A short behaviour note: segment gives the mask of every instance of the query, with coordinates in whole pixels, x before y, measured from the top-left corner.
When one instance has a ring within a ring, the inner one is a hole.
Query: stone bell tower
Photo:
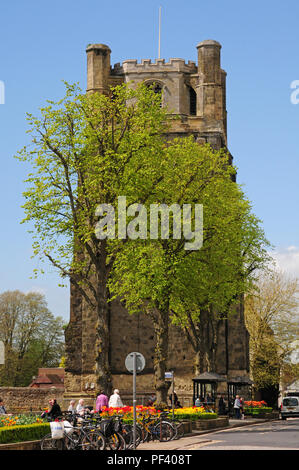
[[[162,94],[162,105],[168,107],[171,126],[168,137],[180,137],[193,135],[199,144],[210,143],[214,149],[227,148],[226,75],[225,71],[221,68],[220,57],[221,45],[215,40],[206,40],[197,45],[198,58],[197,63],[179,58],[172,58],[167,62],[163,59],[157,59],[153,62],[149,59],[143,59],[139,64],[135,58],[111,66],[110,61],[111,49],[105,44],[92,44],[87,47],[87,94],[96,92],[108,94],[109,88],[126,82],[135,87],[139,83],[154,84]],[[110,304],[109,320],[110,340],[110,361],[114,387],[121,389],[123,397],[131,395],[131,376],[127,373],[124,363],[127,354],[133,351],[140,351],[146,358],[146,368],[138,381],[140,394],[150,394],[153,387],[154,329],[147,317],[140,315],[130,316],[118,300]],[[94,395],[96,381],[95,368],[95,329],[96,319],[92,317],[79,294],[73,286],[71,292],[71,310],[70,321],[66,334],[66,345],[67,361],[65,381],[66,397],[75,396],[83,396],[90,397]],[[241,300],[233,321],[223,322],[217,357],[217,373],[227,377],[247,375],[249,370],[248,335],[244,322],[243,306]],[[169,367],[175,371],[177,393],[186,398],[186,403],[191,399],[194,355],[188,342],[180,329],[171,325],[169,339]],[[180,119],[171,119],[177,115]]]

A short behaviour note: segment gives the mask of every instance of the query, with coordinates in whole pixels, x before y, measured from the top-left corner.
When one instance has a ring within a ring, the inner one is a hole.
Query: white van
[[[283,398],[280,411],[281,413],[281,418],[284,420],[288,418],[289,417],[299,417],[299,397],[293,396],[289,396],[284,398]]]

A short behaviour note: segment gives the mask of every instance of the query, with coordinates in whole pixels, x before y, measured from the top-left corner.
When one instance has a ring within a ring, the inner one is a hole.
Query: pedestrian
[[[223,395],[221,395],[220,400],[219,398],[218,409],[219,415],[225,415],[226,413],[226,406]]]
[[[0,415],[6,415],[7,413],[6,414],[6,409],[4,405],[4,403],[1,397],[0,399]]]
[[[75,400],[71,400],[70,403],[69,408],[68,406],[68,411],[74,413],[76,412]]]
[[[197,397],[195,401],[195,406],[198,407],[202,406],[201,398]]]
[[[76,413],[81,414],[81,415],[84,414],[85,408],[84,403],[84,399],[80,399],[76,408]]]
[[[156,395],[153,393],[152,393],[148,400],[147,405],[148,406],[150,407],[153,406],[156,400]]]
[[[240,404],[241,402],[240,412],[240,419],[244,419],[245,418],[244,409],[244,400],[241,396],[240,398]]]
[[[175,391],[174,391],[172,395],[172,392],[169,396],[169,399],[172,406],[172,396],[174,399],[174,407],[176,407],[178,401],[178,397]]]
[[[47,413],[47,417],[51,419],[55,419],[62,416],[62,412],[60,407],[56,400],[57,399],[53,399],[49,400],[50,409]]]
[[[176,393],[176,391],[174,391],[173,394],[171,394],[169,395],[169,399],[172,406],[172,396],[174,397],[174,407],[177,408],[182,408],[182,406],[179,401],[178,397]]]
[[[115,389],[113,394],[111,396],[109,400],[109,407],[118,408],[118,407],[122,407],[124,406],[121,399],[118,389]]]
[[[96,412],[101,412],[103,407],[108,407],[109,403],[108,397],[104,392],[104,390],[101,390],[97,397],[96,402]]]
[[[237,394],[234,402],[235,418],[237,419],[241,419],[241,415],[240,411],[241,407],[241,403],[239,398],[239,394],[238,396]]]

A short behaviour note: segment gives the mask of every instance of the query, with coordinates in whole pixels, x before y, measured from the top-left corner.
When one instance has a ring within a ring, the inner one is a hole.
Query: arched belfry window
[[[153,90],[157,95],[158,93],[162,94],[162,90],[163,88],[161,84],[159,83],[153,83],[152,86]]]
[[[163,91],[163,85],[162,83],[151,81],[153,82],[150,82],[146,83],[146,87],[147,86],[153,90],[155,94],[160,94],[161,98],[161,105],[160,105],[162,108]]]
[[[188,87],[189,89],[189,114],[195,116],[197,113],[197,96],[195,91],[192,87]]]

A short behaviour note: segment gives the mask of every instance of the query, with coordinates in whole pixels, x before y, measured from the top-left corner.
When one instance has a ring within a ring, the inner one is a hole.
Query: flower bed
[[[174,415],[176,419],[183,420],[189,420],[194,421],[200,419],[215,419],[218,417],[217,413],[208,412],[202,407],[187,407],[181,408],[174,409]],[[125,422],[131,423],[133,419],[133,407],[126,406],[121,408],[104,408],[101,414],[102,418],[107,418],[113,416],[121,416]],[[162,410],[157,410],[153,407],[149,407],[137,406],[136,408],[138,416],[142,415],[149,416],[159,416]],[[169,413],[169,418],[172,418],[172,410],[167,410]]]
[[[44,422],[41,418],[33,415],[0,415],[0,428],[4,427],[8,427],[18,425],[24,425],[42,423]]]
[[[41,439],[45,435],[50,432],[50,427],[49,423],[44,423],[44,421],[39,417],[31,415],[17,415],[19,416],[11,415],[0,415],[0,444],[4,444],[8,443],[29,441]]]
[[[254,416],[267,413],[270,413],[274,410],[270,407],[267,407],[267,403],[264,401],[245,401],[244,404],[244,411],[246,415],[249,415]]]
[[[185,408],[179,408],[174,410],[174,414],[176,418],[183,420],[189,420],[194,421],[200,419],[215,419],[218,417],[217,413],[212,412],[208,412],[202,407],[187,407]],[[172,416],[172,412],[170,412],[169,416],[171,417]]]

